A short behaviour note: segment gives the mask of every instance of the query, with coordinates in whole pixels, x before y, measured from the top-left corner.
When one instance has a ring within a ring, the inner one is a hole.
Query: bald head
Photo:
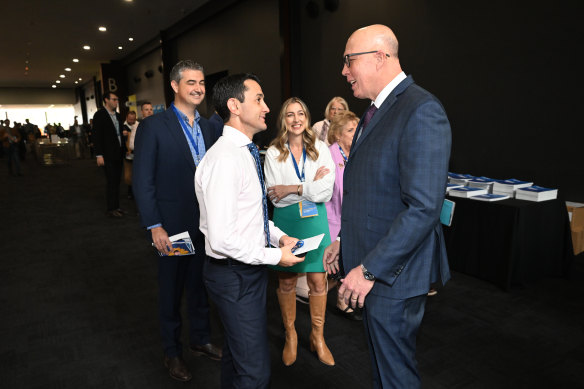
[[[348,38],[344,53],[345,63],[343,67],[342,74],[351,85],[354,96],[358,98],[374,100],[384,87],[402,71],[398,57],[398,42],[396,37],[389,27],[382,25],[371,25],[357,30]]]
[[[391,57],[398,58],[398,42],[396,36],[390,28],[384,25],[377,24],[358,29],[350,36],[349,41],[353,40],[366,42],[372,47],[368,50],[379,50],[390,55]]]

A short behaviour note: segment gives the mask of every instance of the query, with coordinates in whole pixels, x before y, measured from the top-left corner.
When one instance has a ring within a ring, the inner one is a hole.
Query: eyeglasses
[[[346,65],[349,69],[350,65],[351,57],[365,54],[376,53],[380,51],[378,50],[374,50],[376,51],[371,51],[355,53],[348,54],[343,57],[343,65]],[[385,54],[389,59],[390,55],[389,54]]]

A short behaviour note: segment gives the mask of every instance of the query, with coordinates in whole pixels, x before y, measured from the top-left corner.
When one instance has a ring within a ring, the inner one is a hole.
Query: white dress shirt
[[[265,264],[277,265],[283,253],[278,247],[280,238],[285,234],[269,220],[270,243],[277,248],[266,248],[264,228],[262,193],[255,162],[247,146],[251,141],[247,136],[233,127],[224,126],[223,134],[207,152],[195,172],[195,189],[200,211],[200,219],[199,228],[205,236],[205,244],[206,254],[214,258],[232,258],[238,261],[254,265]]]
[[[406,74],[402,71],[383,88],[374,101],[370,102],[375,105],[378,110],[389,95],[403,80],[407,78]],[[357,134],[357,141],[361,135],[362,127],[359,127]]]
[[[335,178],[335,164],[330,153],[330,151],[325,143],[317,139],[315,145],[319,155],[316,161],[311,160],[307,153],[305,171],[305,181],[303,184],[298,177],[292,159],[292,153],[289,154],[285,161],[281,162],[276,161],[281,152],[273,145],[267,151],[264,164],[265,180],[267,187],[278,185],[297,185],[302,184],[302,195],[298,196],[296,193],[286,196],[277,203],[273,203],[275,207],[283,207],[297,203],[303,200],[308,200],[317,203],[321,203],[329,201],[332,196]],[[314,177],[319,167],[324,166],[329,169],[329,173],[319,180],[314,181]],[[298,166],[299,171],[302,172],[303,160],[301,156]]]

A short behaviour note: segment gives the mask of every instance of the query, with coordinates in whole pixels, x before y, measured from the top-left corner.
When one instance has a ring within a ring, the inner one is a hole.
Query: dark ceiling
[[[57,0],[52,1],[40,0],[32,0],[22,3],[18,0],[2,1],[2,29],[0,43],[0,87],[23,87],[50,88],[58,80],[57,88],[74,88],[76,79],[83,83],[99,73],[99,64],[122,59],[137,48],[156,37],[159,31],[166,29],[178,21],[196,10],[209,0],[109,0],[98,2]],[[108,31],[102,32],[97,29],[104,25]],[[91,51],[84,50],[83,45],[90,45]],[[79,59],[78,63],[72,62],[73,58]],[[71,67],[71,71],[64,70]]]

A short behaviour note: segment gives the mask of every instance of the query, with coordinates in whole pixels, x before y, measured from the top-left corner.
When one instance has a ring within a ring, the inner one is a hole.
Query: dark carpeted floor
[[[172,381],[162,363],[163,358],[158,332],[155,258],[144,236],[133,203],[123,196],[122,206],[131,213],[121,220],[105,218],[105,177],[92,160],[76,160],[65,166],[40,166],[29,158],[24,165],[24,177],[9,177],[4,160],[0,162],[0,388],[219,388],[219,363],[185,354],[195,379],[186,384]],[[581,297],[584,277],[584,257],[576,257],[570,280],[546,279],[506,293],[495,286],[459,273],[429,301],[418,339],[418,358],[424,388],[584,388],[584,305]],[[275,291],[275,278],[271,275],[268,296],[268,327],[272,356],[272,388],[371,388],[369,360],[361,323],[342,318],[334,310],[334,291],[330,292],[325,337],[338,365],[332,368],[321,364],[308,348],[309,322],[308,306],[298,305],[299,357],[293,367],[284,367],[280,360],[283,332]],[[214,342],[222,342],[221,325],[213,312]]]

